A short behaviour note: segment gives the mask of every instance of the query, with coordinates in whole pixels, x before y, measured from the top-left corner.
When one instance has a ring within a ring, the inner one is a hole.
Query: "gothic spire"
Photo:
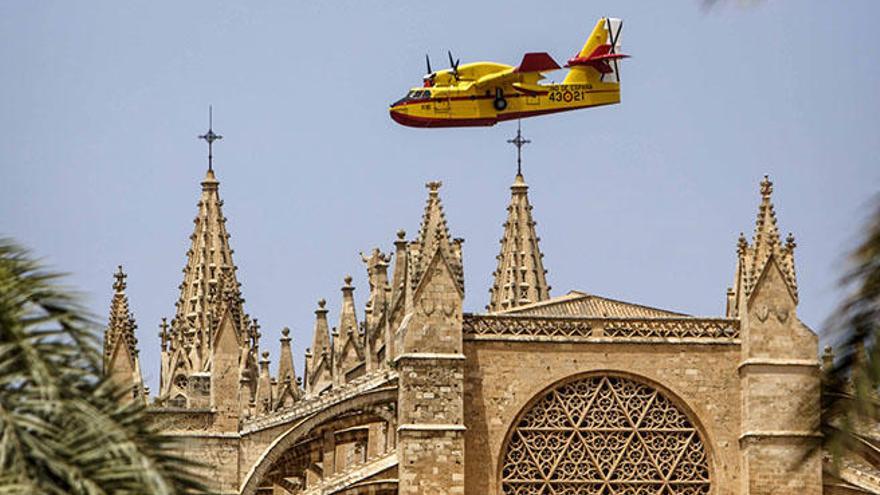
[[[463,270],[461,256],[461,239],[451,239],[439,195],[439,190],[442,185],[441,181],[431,181],[426,184],[429,194],[422,220],[418,239],[410,245],[412,256],[412,266],[411,281],[413,285],[418,283],[436,251],[440,250],[455,275],[459,289],[463,290]]]
[[[243,311],[243,301],[233,259],[233,252],[229,243],[230,236],[226,228],[226,219],[222,211],[223,202],[219,195],[219,182],[210,168],[201,184],[202,188],[201,196],[197,204],[198,212],[194,220],[194,231],[190,237],[191,246],[187,253],[187,261],[183,271],[184,275],[176,308],[176,315],[172,323],[173,333],[185,335],[184,340],[198,350],[198,354],[203,358],[212,346],[214,326],[220,317],[221,305],[228,306],[235,319],[234,324],[241,343],[246,339],[247,318]]]
[[[546,280],[546,271],[543,266],[543,259],[535,229],[536,222],[532,218],[532,209],[528,197],[528,187],[521,173],[517,173],[511,189],[511,200],[507,208],[508,214],[504,227],[500,253],[497,257],[498,263],[494,275],[493,285],[490,291],[490,301],[487,307],[487,311],[494,312],[548,299],[550,289]]]
[[[114,275],[115,280],[113,285],[114,293],[112,298],[108,325],[105,331],[104,340],[104,357],[103,361],[104,373],[109,376],[121,386],[132,388],[134,398],[143,398],[144,393],[143,384],[140,368],[135,331],[137,327],[134,317],[130,310],[128,298],[125,289],[127,276],[120,265]]]
[[[760,184],[761,201],[759,206],[751,244],[741,233],[737,243],[738,262],[735,281],[728,307],[728,316],[736,316],[741,306],[740,298],[749,296],[771,257],[775,259],[782,272],[787,286],[796,302],[798,290],[795,271],[794,252],[796,245],[793,234],[788,234],[784,244],[781,240],[774,205],[772,200],[773,184],[766,174]]]
[[[257,331],[243,307],[244,301],[238,280],[224,214],[222,210],[223,202],[219,194],[219,182],[212,167],[212,155],[210,145],[219,138],[210,127],[208,133],[199,137],[209,144],[209,166],[201,183],[201,193],[186,258],[175,315],[168,328],[163,328],[162,370],[160,376],[160,399],[171,399],[194,407],[207,397],[201,397],[196,401],[186,396],[199,387],[189,387],[187,377],[195,373],[211,372],[212,354],[222,318],[227,314],[232,336],[242,350],[240,363],[252,376],[257,374]]]

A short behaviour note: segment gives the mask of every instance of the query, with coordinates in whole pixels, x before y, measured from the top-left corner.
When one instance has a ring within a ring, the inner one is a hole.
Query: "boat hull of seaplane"
[[[546,86],[547,91],[542,93],[504,95],[505,109],[500,111],[494,109],[497,101],[495,95],[438,97],[398,103],[390,108],[390,116],[397,123],[408,127],[425,128],[460,127],[485,127],[492,126],[500,122],[618,103],[620,102],[620,92],[618,88],[593,89],[590,85],[579,85],[571,87],[564,85]]]

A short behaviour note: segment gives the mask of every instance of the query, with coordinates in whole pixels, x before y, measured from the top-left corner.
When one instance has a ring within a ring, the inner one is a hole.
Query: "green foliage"
[[[880,334],[880,203],[865,229],[865,236],[861,244],[852,254],[852,270],[844,279],[844,286],[849,289],[850,295],[841,306],[831,325],[832,336],[838,341],[837,349],[838,355],[833,366],[825,371],[821,407],[821,432],[824,437],[825,448],[831,453],[838,464],[844,459],[858,459],[880,468],[880,439],[877,428],[880,418],[880,346],[877,339]]]
[[[27,252],[8,240],[0,239],[0,494],[178,494],[203,492],[202,481],[192,472],[197,466],[174,454],[172,441],[159,435],[149,423],[143,406],[132,401],[119,401],[120,395],[131,393],[117,388],[102,377],[100,355],[97,350],[96,325],[70,292],[59,285],[59,275],[46,272]]]

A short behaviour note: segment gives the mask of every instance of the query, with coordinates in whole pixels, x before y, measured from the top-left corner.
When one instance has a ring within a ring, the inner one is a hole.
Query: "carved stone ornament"
[[[422,299],[419,304],[423,314],[426,316],[431,316],[434,312],[436,308],[436,302],[432,300],[426,299]]]
[[[694,495],[711,493],[711,479],[707,453],[700,435],[688,418],[672,401],[653,388],[626,378],[614,376],[594,376],[567,383],[550,390],[525,412],[514,426],[504,451],[501,476],[502,493],[506,495],[581,494],[651,494]]]
[[[774,313],[777,319],[780,323],[784,323],[786,322],[788,318],[790,313],[789,310],[785,309],[780,309],[778,308],[774,310]]]
[[[766,321],[769,316],[770,310],[769,306],[764,305],[760,305],[756,310],[755,314],[758,319],[762,323]]]

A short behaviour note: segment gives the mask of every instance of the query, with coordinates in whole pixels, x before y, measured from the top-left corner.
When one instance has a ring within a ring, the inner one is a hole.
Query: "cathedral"
[[[161,356],[159,389],[153,398],[144,385],[122,267],[117,274],[104,343],[104,372],[147,406],[150,418],[164,434],[177,439],[183,456],[200,462],[215,493],[252,495],[335,494],[569,495],[826,494],[880,493],[880,475],[850,465],[831,475],[815,434],[822,369],[816,334],[799,320],[794,236],[781,237],[772,201],[773,185],[767,176],[760,182],[757,216],[751,240],[741,235],[731,256],[732,286],[727,290],[725,315],[694,316],[574,290],[551,296],[525,178],[520,172],[513,179],[492,288],[484,313],[464,313],[463,240],[452,236],[443,211],[440,181],[429,182],[419,230],[413,237],[399,230],[390,253],[376,249],[362,258],[369,282],[366,304],[356,306],[351,276],[343,279],[340,314],[330,315],[323,299],[315,307],[313,336],[300,373],[296,372],[287,328],[280,333],[280,353],[274,365],[261,347],[264,336],[244,307],[218,180],[210,164],[203,181],[174,318],[161,323]]]

